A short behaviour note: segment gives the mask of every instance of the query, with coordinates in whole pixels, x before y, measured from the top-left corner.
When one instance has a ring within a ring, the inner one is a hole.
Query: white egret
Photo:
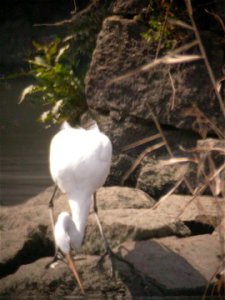
[[[58,217],[54,230],[54,235],[56,246],[64,253],[73,272],[77,280],[82,292],[84,292],[83,287],[78,275],[70,253],[71,249],[77,249],[81,246],[90,209],[92,197],[94,201],[94,210],[99,228],[106,247],[106,251],[110,249],[106,239],[103,233],[101,225],[97,215],[96,194],[96,190],[104,184],[110,169],[112,153],[112,145],[108,137],[101,132],[96,123],[89,129],[77,128],[73,128],[65,121],[62,128],[52,139],[50,147],[50,171],[52,178],[61,191],[67,195],[72,215],[70,216],[67,212],[62,212]],[[53,201],[54,193],[49,206],[53,208]],[[53,213],[51,208],[51,214],[54,226]]]

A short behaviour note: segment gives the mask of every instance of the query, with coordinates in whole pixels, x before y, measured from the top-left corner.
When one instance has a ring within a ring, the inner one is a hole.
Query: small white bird
[[[108,137],[101,132],[96,124],[87,130],[82,128],[73,128],[65,121],[62,128],[52,139],[50,147],[50,171],[52,178],[61,191],[67,194],[68,199],[71,210],[72,216],[65,212],[60,213],[54,228],[54,235],[56,246],[64,253],[68,260],[68,263],[77,280],[82,292],[84,291],[81,281],[78,275],[70,253],[71,249],[77,249],[81,246],[90,209],[92,199],[94,194],[94,209],[99,227],[107,249],[108,244],[103,233],[97,214],[96,197],[96,191],[104,184],[110,169],[112,154],[112,145]],[[51,207],[53,203],[53,196],[49,203]]]

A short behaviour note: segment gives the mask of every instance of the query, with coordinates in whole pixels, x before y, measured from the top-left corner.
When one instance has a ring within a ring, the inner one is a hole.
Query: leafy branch
[[[30,85],[24,89],[21,95],[19,103],[21,103],[26,99],[36,103],[40,103],[47,108],[38,120],[44,122],[52,121],[54,123],[58,122],[65,118],[70,118],[74,120],[79,120],[81,114],[87,110],[87,107],[84,90],[84,78],[81,76],[76,76],[74,70],[75,66],[75,62],[71,62],[67,53],[70,49],[70,45],[68,42],[64,42],[59,39],[56,39],[48,45],[41,45],[35,42],[33,44],[37,52],[36,58],[29,60],[32,75],[36,78],[36,85]]]

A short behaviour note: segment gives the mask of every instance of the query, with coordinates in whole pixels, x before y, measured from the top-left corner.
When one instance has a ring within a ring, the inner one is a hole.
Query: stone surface
[[[65,296],[72,297],[76,297],[81,296],[79,288],[67,265],[62,262],[57,263],[54,268],[45,269],[45,267],[50,261],[50,257],[37,260],[32,264],[21,266],[17,272],[2,279],[0,283],[0,296],[21,297],[47,297],[54,294],[54,297],[61,297]],[[91,256],[86,256],[86,257],[78,259],[76,263],[78,269],[84,285],[85,292],[93,297],[99,298],[113,291],[116,294],[126,295],[128,298],[130,294],[129,291],[125,284],[123,284],[121,280],[108,279],[110,278],[109,274],[100,272],[94,268],[99,257]]]
[[[209,96],[212,88],[206,68],[203,61],[186,63],[179,66],[171,67],[171,72],[176,90],[175,108],[171,110],[171,101],[173,93],[168,73],[168,66],[160,65],[146,72],[137,72],[131,76],[123,80],[111,82],[110,81],[136,68],[152,61],[155,55],[140,34],[147,30],[142,23],[116,16],[111,16],[104,20],[101,32],[99,33],[95,50],[93,56],[89,71],[86,78],[86,92],[88,104],[92,109],[107,112],[114,118],[124,119],[129,116],[135,116],[139,120],[152,121],[151,110],[153,110],[160,123],[170,125],[179,128],[191,129],[202,134],[209,130],[210,126],[209,122],[203,122],[199,125],[199,116],[198,109],[193,107],[194,104],[216,125],[223,130],[224,126],[224,119],[220,110],[217,98]],[[222,66],[224,62],[223,51],[220,45],[222,40],[219,36],[211,32],[204,31],[200,33],[205,45],[210,62],[217,78],[222,76]],[[197,51],[195,48],[194,52],[196,55]],[[205,104],[207,100],[208,105]]]
[[[53,254],[53,239],[48,207],[48,202],[52,194],[53,188],[50,188],[23,204],[13,207],[1,207],[0,218],[1,233],[0,256],[1,257],[0,266],[1,266],[8,261],[12,260],[12,264],[16,267],[23,258],[23,252],[28,253],[29,251],[29,247],[34,247],[34,251],[32,255],[34,260],[39,256],[48,256]],[[110,209],[120,208],[120,210],[131,207],[138,208],[142,207],[148,209],[156,202],[143,192],[137,189],[114,187],[109,188],[103,188],[99,190],[97,198],[99,210],[108,208],[108,203]],[[66,196],[59,193],[54,202],[54,211],[55,217],[62,211],[70,211]],[[97,235],[96,246],[93,242],[94,248],[98,250],[98,245],[102,245],[97,226],[95,220],[93,220],[95,230],[89,226],[90,230],[90,235],[93,241],[93,236]],[[35,248],[40,242],[43,249]],[[110,213],[108,213],[109,219],[114,217],[117,213],[114,213],[113,217],[110,217]],[[116,235],[114,239],[118,239]],[[26,244],[27,240],[30,243]],[[90,218],[94,219],[91,215]]]
[[[99,208],[99,209],[103,210],[116,209],[120,208],[121,209],[127,209],[131,208],[135,209],[144,208],[150,208],[156,203],[154,199],[144,192],[138,189],[136,189],[125,187],[119,187],[115,186],[113,187],[101,188],[97,193],[97,204]]]
[[[110,263],[107,257],[103,267],[104,273],[99,273],[93,268],[104,249],[93,212],[89,218],[84,243],[79,252],[86,256],[78,256],[77,264],[88,296],[99,298],[107,296],[132,299],[136,296],[191,295],[201,295],[210,278],[221,263],[224,234],[224,199],[202,196],[196,197],[179,195],[161,198],[177,181],[185,173],[192,177],[189,164],[165,167],[162,161],[171,158],[165,146],[149,154],[145,153],[145,158],[124,183],[139,187],[160,200],[156,205],[153,199],[138,189],[114,187],[100,189],[98,193],[99,215],[103,225],[104,231],[115,251],[134,265],[126,264],[115,258],[116,271],[120,274],[117,280],[113,280],[109,277]],[[189,155],[179,147],[189,148],[200,147],[224,147],[223,141],[198,140],[199,136],[206,137],[209,130],[213,136],[224,137],[224,121],[203,61],[199,61],[175,66],[159,65],[147,72],[137,72],[123,80],[119,81],[117,77],[154,60],[156,49],[147,43],[140,35],[148,29],[145,23],[130,18],[141,12],[150,1],[114,1],[111,6],[109,1],[96,0],[72,17],[71,22],[63,22],[57,29],[58,35],[64,37],[68,27],[82,25],[93,15],[99,25],[107,14],[113,13],[123,15],[107,17],[103,22],[86,80],[86,93],[89,106],[100,122],[102,128],[111,138],[114,150],[112,169],[108,182],[112,185],[119,184],[139,155],[152,146],[162,141],[161,139],[124,150],[126,146],[159,133],[153,121],[151,111],[155,113],[174,155],[178,157]],[[0,295],[8,297],[76,297],[80,292],[65,264],[59,262],[55,268],[46,270],[45,267],[54,253],[54,245],[47,204],[53,191],[52,187],[20,206],[0,208],[0,233],[1,237],[0,254]],[[223,77],[224,54],[221,46],[223,37],[219,32],[220,25],[203,24],[195,10],[201,36],[217,81]],[[17,48],[22,50],[12,55],[12,42],[4,47],[10,50],[8,57],[1,62],[17,64],[27,51],[24,46],[31,44],[31,28],[25,19],[18,23],[2,25],[3,39],[7,39],[6,29],[18,27],[14,34],[24,27],[24,39],[16,39]],[[64,210],[69,211],[66,195],[58,194],[55,201],[55,215]],[[224,196],[223,173],[213,182],[215,195]],[[39,27],[35,31],[35,36],[39,37],[39,41],[48,40],[51,34],[56,35],[54,25],[48,32],[39,34]],[[223,160],[223,154],[215,155],[216,150],[212,150],[215,167],[206,164],[206,172],[219,167],[217,163]],[[169,74],[170,69],[176,91],[174,108],[172,108],[173,91]],[[211,153],[200,153],[201,162],[210,160]],[[193,36],[186,36],[179,45],[184,44],[193,39]],[[191,53],[199,54],[195,47]],[[225,91],[222,84],[221,95]],[[202,115],[198,108],[207,116]],[[192,183],[197,180],[195,175]],[[195,183],[194,188],[200,183]]]
[[[137,1],[139,0],[131,0],[127,1],[116,0],[113,4],[113,8],[112,10],[114,14],[125,15],[135,15],[140,13],[142,9],[146,7],[149,3],[149,1],[147,0]]]
[[[172,235],[183,236],[187,236],[192,234],[197,234],[211,232],[221,223],[223,216],[219,217],[218,214],[218,204],[222,210],[225,210],[223,198],[220,198],[217,203],[214,198],[205,196],[197,198],[193,200],[190,196],[173,195],[159,202],[151,209],[123,209],[99,211],[100,218],[103,224],[106,234],[115,246],[127,239],[140,240],[157,237],[163,237]],[[94,216],[90,216],[89,223],[87,230],[87,241],[85,242],[83,250],[92,253],[96,253],[97,249],[92,241],[99,241],[98,247],[101,249],[102,245],[99,239],[99,234],[94,220]],[[199,233],[197,229],[200,225]]]
[[[136,182],[136,187],[144,191],[150,195],[155,197],[157,199],[161,195],[165,194],[174,187],[179,180],[185,176],[190,175],[192,165],[190,163],[186,163],[169,165],[165,165],[165,160],[156,159],[149,157],[142,162],[142,166]],[[181,186],[176,190],[181,191]],[[186,192],[188,192],[187,189],[186,187]]]
[[[119,281],[111,281],[107,284],[109,278],[90,269],[96,264],[98,257],[87,254],[98,255],[104,252],[103,245],[96,222],[94,214],[90,214],[87,225],[84,243],[78,253],[85,255],[83,260],[79,255],[77,264],[86,289],[88,293],[108,294],[108,292],[126,295],[143,295],[143,288],[145,296],[185,292],[192,293],[201,293],[202,289],[218,261],[220,247],[217,247],[222,234],[219,225],[218,205],[224,212],[224,202],[222,198],[216,200],[212,197],[199,197],[192,201],[191,196],[174,195],[160,200],[157,204],[143,192],[137,189],[116,187],[100,188],[97,197],[99,204],[99,215],[105,233],[112,247],[116,247],[116,251],[134,264],[134,268],[116,259],[117,272],[121,275]],[[46,270],[45,265],[50,262],[50,258],[54,253],[54,246],[47,206],[48,201],[54,188],[50,188],[37,196],[31,199],[24,204],[9,208],[5,207],[1,209],[1,229],[0,274],[1,278],[0,291],[1,295],[47,296],[53,293],[57,295],[79,295],[79,289],[64,264],[59,263],[54,270]],[[65,195],[58,194],[55,201],[55,215],[64,210],[69,210]],[[106,272],[111,269],[107,259],[104,268]],[[217,228],[213,235],[208,234]],[[196,231],[196,226],[200,227],[200,231]],[[209,246],[205,247],[208,240]],[[195,238],[190,236],[197,234]],[[174,236],[180,236],[179,240]],[[200,253],[204,254],[201,259]]]
[[[202,236],[198,236],[183,238],[170,237],[159,239],[152,239],[147,241],[133,242],[126,242],[121,247],[121,254],[127,259],[132,262],[137,269],[156,282],[166,290],[175,295],[181,290],[192,293],[204,288],[220,264],[219,255],[221,250],[219,239],[212,235],[204,235]]]

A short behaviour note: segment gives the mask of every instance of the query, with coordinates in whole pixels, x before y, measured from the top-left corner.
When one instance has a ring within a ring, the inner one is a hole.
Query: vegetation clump
[[[20,102],[21,102],[28,97],[32,102],[39,103],[48,108],[42,114],[39,119],[41,122],[51,121],[55,123],[60,121],[68,116],[72,117],[70,112],[73,110],[73,119],[79,119],[80,115],[87,109],[84,90],[84,80],[81,75],[80,77],[76,76],[73,68],[74,64],[66,53],[69,51],[70,47],[68,43],[64,44],[59,38],[47,45],[41,45],[35,42],[33,43],[37,51],[37,56],[29,62],[31,66],[31,72],[36,80],[36,85],[31,85],[25,88],[21,96]]]
[[[57,38],[47,45],[42,45],[36,42],[33,42],[36,52],[36,56],[29,60],[31,69],[31,73],[35,80],[35,84],[27,86],[23,91],[20,99],[20,103],[26,99],[39,104],[46,108],[40,117],[38,121],[45,122],[61,123],[65,118],[73,123],[79,123],[82,115],[88,108],[85,95],[85,85],[84,80],[89,66],[96,41],[96,37],[101,27],[102,20],[107,14],[107,5],[103,5],[99,10],[91,12],[88,16],[80,18],[72,30],[72,34],[62,39]]]
[[[147,31],[142,33],[142,37],[151,45],[153,49],[159,47],[158,51],[161,51],[163,55],[169,50],[173,49],[177,44],[179,40],[179,33],[176,26],[173,26],[176,22],[178,10],[180,10],[176,3],[169,0],[162,0],[160,1],[150,0],[148,6],[144,12],[142,19],[146,22],[148,27]]]

